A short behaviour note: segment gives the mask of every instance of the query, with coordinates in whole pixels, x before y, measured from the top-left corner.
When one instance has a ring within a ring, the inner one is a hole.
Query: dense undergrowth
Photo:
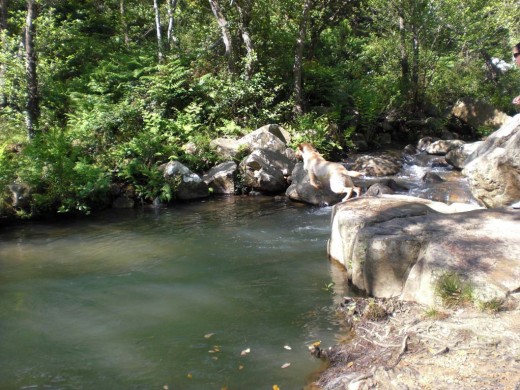
[[[107,205],[116,188],[126,187],[143,204],[159,198],[165,201],[175,200],[175,183],[165,182],[158,168],[162,164],[176,159],[200,174],[220,161],[208,145],[216,137],[239,137],[267,123],[279,123],[292,134],[293,143],[311,141],[327,157],[349,149],[355,134],[367,140],[369,147],[377,147],[382,122],[390,115],[402,121],[433,116],[446,120],[445,110],[463,95],[486,100],[500,109],[512,114],[511,97],[518,95],[515,70],[503,72],[492,66],[489,58],[509,58],[510,47],[520,31],[510,9],[519,6],[510,0],[498,4],[484,0],[473,0],[462,8],[458,2],[368,0],[351,2],[321,1],[309,2],[310,12],[303,14],[301,1],[243,1],[220,3],[222,13],[227,19],[234,55],[224,54],[221,32],[206,1],[159,2],[164,34],[168,16],[174,23],[173,37],[164,43],[162,60],[158,60],[158,45],[155,35],[153,5],[136,1],[38,2],[35,43],[37,55],[39,115],[35,137],[27,138],[27,82],[22,49],[27,1],[11,0],[1,27],[0,76],[0,177],[1,215],[11,207],[10,184],[24,185],[30,193],[27,206],[16,210],[19,217],[59,213],[85,213]],[[305,26],[302,62],[303,111],[295,110],[295,51],[301,26]],[[242,38],[247,30],[255,50],[246,52]]]

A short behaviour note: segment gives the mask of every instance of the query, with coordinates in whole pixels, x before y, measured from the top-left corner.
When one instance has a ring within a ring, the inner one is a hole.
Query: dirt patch
[[[323,349],[316,345],[312,351],[313,355],[330,360],[330,366],[310,388],[323,390],[342,389],[501,389],[520,390],[520,297],[516,294],[507,299],[496,313],[483,312],[472,306],[458,308],[434,310],[416,304],[403,302],[395,299],[346,298],[339,310],[351,330],[352,339],[327,349]]]

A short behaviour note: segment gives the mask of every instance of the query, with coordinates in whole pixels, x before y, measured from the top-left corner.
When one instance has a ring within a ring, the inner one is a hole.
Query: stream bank
[[[309,389],[333,390],[340,389],[490,389],[520,389],[520,298],[517,293],[508,297],[497,312],[483,311],[469,305],[452,308],[429,309],[417,304],[396,299],[346,298],[338,309],[339,313],[351,327],[352,339],[320,352],[330,361],[330,366]]]

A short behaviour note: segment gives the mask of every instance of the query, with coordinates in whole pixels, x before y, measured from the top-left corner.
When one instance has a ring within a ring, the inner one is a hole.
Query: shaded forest
[[[377,140],[389,116],[403,122],[434,117],[442,127],[448,109],[462,96],[486,101],[510,115],[516,112],[510,100],[520,92],[519,73],[512,65],[511,47],[520,40],[520,4],[515,0],[471,0],[464,2],[449,0],[255,0],[68,0],[0,0],[0,194],[5,201],[9,196],[9,185],[19,182],[33,191],[29,216],[47,213],[87,212],[105,204],[112,185],[130,186],[144,204],[158,197],[168,202],[175,198],[175,187],[164,182],[158,166],[177,159],[199,173],[219,162],[208,143],[218,137],[239,137],[267,123],[279,123],[293,135],[294,142],[311,141],[325,154],[340,153],[354,147],[353,139],[361,137],[374,149],[382,145]],[[412,142],[420,133],[412,129],[403,141]]]

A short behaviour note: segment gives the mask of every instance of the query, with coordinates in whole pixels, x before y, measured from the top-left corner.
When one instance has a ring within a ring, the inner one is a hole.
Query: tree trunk
[[[419,61],[420,50],[418,34],[416,25],[413,29],[413,41],[412,62],[411,85],[413,101],[414,109],[416,112],[420,110],[422,106],[422,102],[420,100],[419,70],[420,66]]]
[[[128,46],[129,44],[128,25],[126,17],[126,13],[125,0],[120,0],[120,16],[121,26],[124,38],[125,45]]]
[[[35,137],[38,121],[40,113],[39,104],[37,70],[36,68],[37,60],[36,52],[34,46],[34,42],[36,31],[33,21],[37,18],[37,7],[34,0],[27,0],[27,13],[25,33],[26,72],[27,86],[26,120],[28,134],[29,140]]]
[[[249,27],[251,19],[251,4],[249,0],[245,0],[244,6],[241,5],[241,1],[236,0],[235,3],[239,16],[240,22],[240,29],[242,37],[246,50],[246,63],[245,68],[247,80],[251,78],[253,74],[256,61],[256,56],[254,51],[254,47],[251,39],[249,31]]]
[[[174,13],[176,9],[178,0],[168,0],[167,4],[168,4],[167,10],[168,12],[168,20],[167,41],[168,47],[171,49],[173,46],[178,44],[178,40],[176,36],[174,34]]]
[[[161,29],[160,12],[157,0],[153,0],[154,5],[155,17],[156,31],[157,35],[158,49],[158,59],[159,63],[162,63],[164,55],[163,45],[162,38]]]
[[[303,87],[302,83],[303,63],[303,52],[309,13],[312,4],[312,0],[306,0],[304,4],[302,15],[299,25],[298,36],[296,42],[295,56],[293,68],[294,84],[294,104],[293,111],[295,115],[301,115],[303,112]]]
[[[235,70],[234,68],[233,57],[232,39],[228,27],[228,23],[223,14],[219,5],[218,0],[209,0],[210,5],[213,13],[221,30],[222,36],[224,42],[225,48],[225,53],[227,58],[228,64],[228,69],[230,73],[234,74]]]
[[[0,0],[0,34],[2,35],[2,39],[0,43],[3,50],[6,44],[4,34],[7,33],[7,6],[8,0]],[[0,62],[0,107],[7,107],[7,95],[5,92],[5,77],[6,65]]]
[[[410,73],[410,68],[408,54],[406,48],[406,27],[402,9],[398,17],[399,31],[399,49],[400,53],[401,75],[401,90],[404,96],[406,95],[409,87]]]

